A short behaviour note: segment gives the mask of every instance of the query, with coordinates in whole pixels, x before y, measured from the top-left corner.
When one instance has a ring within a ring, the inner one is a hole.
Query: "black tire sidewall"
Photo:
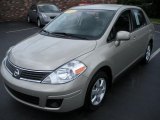
[[[87,90],[85,101],[85,108],[90,111],[93,111],[99,108],[103,103],[105,99],[107,94],[108,94],[110,87],[110,83],[108,77],[106,73],[102,71],[103,72],[99,72],[95,74],[90,83]],[[91,102],[91,95],[92,89],[94,85],[99,78],[104,78],[106,81],[106,91],[103,99],[100,104],[96,105],[93,105]]]

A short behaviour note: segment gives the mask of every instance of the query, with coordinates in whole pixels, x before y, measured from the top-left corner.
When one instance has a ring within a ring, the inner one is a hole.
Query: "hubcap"
[[[149,46],[147,47],[146,56],[146,61],[149,61],[150,60],[151,52],[151,47]]]
[[[94,105],[99,105],[103,99],[106,92],[106,82],[104,78],[101,78],[97,80],[92,89],[91,94],[91,103]]]
[[[40,20],[38,18],[37,24],[39,28],[40,26]]]

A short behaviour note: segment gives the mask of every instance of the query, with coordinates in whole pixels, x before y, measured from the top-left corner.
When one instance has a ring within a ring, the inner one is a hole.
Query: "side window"
[[[34,6],[33,4],[30,9],[33,10]]]
[[[144,15],[142,11],[137,9],[134,9],[132,13],[133,17],[133,29],[135,30],[146,25],[147,23]]]
[[[31,8],[32,12],[34,10],[38,10],[36,8],[36,5],[32,5]]]
[[[128,10],[124,12],[123,12],[119,17],[112,29],[108,38],[108,42],[110,42],[114,40],[115,40],[117,32],[122,31],[126,31],[131,32],[132,28],[131,19],[131,12],[132,11]]]

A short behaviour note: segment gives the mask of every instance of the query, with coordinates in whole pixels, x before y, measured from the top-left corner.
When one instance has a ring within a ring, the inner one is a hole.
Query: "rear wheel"
[[[87,110],[91,110],[92,111],[97,109],[101,106],[106,95],[106,93],[108,93],[110,85],[109,80],[105,72],[101,71],[103,72],[98,72],[93,78],[90,83],[86,94],[85,104],[85,108],[86,106]]]
[[[152,50],[152,46],[151,43],[149,43],[146,50],[144,58],[143,57],[143,62],[146,64],[150,62],[151,54]]]
[[[31,20],[28,14],[27,18],[27,22],[30,23],[31,21]]]

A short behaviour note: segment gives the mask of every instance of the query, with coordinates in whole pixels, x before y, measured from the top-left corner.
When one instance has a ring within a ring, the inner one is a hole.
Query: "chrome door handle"
[[[133,37],[133,40],[136,40],[136,37]]]

